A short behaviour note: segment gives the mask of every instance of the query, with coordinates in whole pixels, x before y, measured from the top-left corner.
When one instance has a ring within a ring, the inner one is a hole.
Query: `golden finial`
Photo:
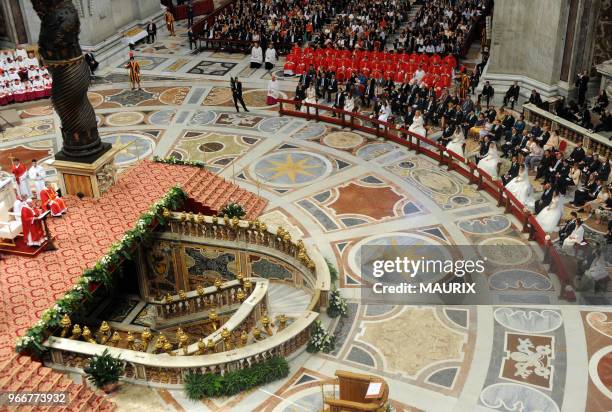
[[[179,298],[182,300],[186,300],[187,298],[186,292],[185,291],[181,289],[178,294],[179,294]]]
[[[285,314],[281,314],[276,318],[278,318],[279,324],[279,330],[283,330],[286,326],[287,320],[287,318]]]
[[[169,293],[168,293],[165,298],[165,302],[169,304],[173,302],[173,296]]]
[[[260,232],[264,232],[267,231],[267,225],[265,223],[261,222],[259,226],[259,230]]]
[[[243,282],[244,278],[244,276],[240,270],[236,276],[236,279],[241,283]]]
[[[99,333],[102,335],[100,339],[100,344],[105,345],[108,340],[109,337],[110,327],[106,321],[103,321],[99,329]]]
[[[169,341],[165,341],[164,345],[163,346],[163,350],[170,355],[175,355],[172,353],[173,347],[173,346]]]
[[[131,332],[132,331],[128,331],[127,334],[126,341],[127,339],[127,348],[133,350],[134,348],[134,346],[135,338]]]
[[[223,217],[224,223],[226,226],[229,225],[229,217],[226,213]]]
[[[273,332],[270,326],[270,320],[268,316],[267,317],[267,312],[264,312],[262,317],[261,320],[262,325],[267,334],[270,336],[274,333]]]
[[[183,213],[180,213],[179,218],[181,222],[184,222],[187,218],[187,216],[185,212],[181,212]]]
[[[224,341],[225,350],[231,350],[232,348],[231,338],[231,334],[227,328],[223,328],[221,335],[221,336]]]
[[[228,329],[224,327],[221,333],[221,337],[224,339],[229,339],[230,335],[230,333]]]
[[[243,330],[240,336],[241,345],[244,346],[247,344],[248,338],[248,333],[245,331],[247,330]]]
[[[199,224],[205,223],[204,222],[205,220],[203,215],[200,213],[199,212],[196,218],[196,222]]]
[[[238,217],[234,216],[232,219],[232,225],[236,228],[237,228],[239,224],[239,220]]]
[[[165,218],[169,218],[171,214],[168,208],[163,208],[163,211],[162,216]]]
[[[112,345],[116,347],[121,339],[121,338],[118,332],[116,331],[115,331],[112,336],[110,340]]]
[[[309,260],[308,264],[308,268],[310,269],[314,269],[315,268],[315,264],[314,261],[310,260]]]
[[[256,325],[253,329],[253,337],[257,340],[261,340],[261,331]]]
[[[71,325],[71,321],[68,315],[66,314],[64,314],[60,321],[60,325],[61,325],[63,329],[61,333],[61,337],[64,338],[67,334]]]
[[[252,283],[250,279],[246,278],[243,283],[244,289],[248,294],[252,286]]]
[[[217,277],[214,282],[214,286],[218,289],[220,289],[222,285],[222,279],[219,277]]]
[[[213,216],[212,219],[212,223],[215,225],[219,224],[218,223],[218,218],[217,216]]]
[[[215,352],[216,350],[216,346],[212,340],[210,339],[208,339],[207,342],[207,349],[211,352]]]
[[[92,337],[92,335],[90,329],[86,326],[84,326],[82,333],[83,338],[87,341],[87,342],[95,344],[97,343]]]
[[[244,300],[246,296],[246,294],[240,288],[236,294],[236,298],[237,296],[238,301],[242,303]]]
[[[299,250],[304,250],[305,248],[305,247],[304,243],[302,239],[300,239],[299,241],[298,239],[297,246]]]
[[[198,350],[197,354],[199,355],[201,355],[205,354],[206,350],[206,344],[203,338],[197,341]]]
[[[189,212],[188,217],[189,220],[193,222],[195,221],[195,217],[193,213],[191,212]]]
[[[162,351],[166,342],[165,336],[162,334],[161,336],[160,334],[155,344],[155,348],[158,352]]]
[[[147,327],[141,334],[141,340],[145,342],[145,346],[147,346],[148,342],[151,340],[152,336],[152,335],[149,329]]]
[[[213,330],[217,331],[217,322],[218,316],[216,313],[215,309],[214,308],[210,310],[209,315],[209,320],[210,320],[212,324]]]
[[[205,292],[204,288],[200,285],[199,284],[196,288],[197,293],[200,297],[204,295],[205,293]]]
[[[286,232],[285,234],[284,232],[283,239],[285,242],[289,242],[291,240],[291,236],[289,232]]]
[[[280,225],[277,229],[277,233],[276,231],[277,236],[282,238],[282,237],[284,233],[284,228],[281,226]]]
[[[79,325],[77,324],[76,323],[73,327],[72,332],[70,339],[78,340],[81,337],[82,331]]]
[[[298,258],[300,261],[304,261],[308,258],[307,257],[304,251],[300,251],[298,254]]]

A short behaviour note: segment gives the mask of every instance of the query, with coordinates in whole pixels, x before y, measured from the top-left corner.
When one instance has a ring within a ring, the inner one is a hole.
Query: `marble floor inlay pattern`
[[[123,56],[96,76],[88,96],[97,113],[102,140],[127,146],[114,159],[120,170],[156,155],[204,161],[209,169],[270,200],[260,219],[271,227],[284,226],[293,237],[301,237],[339,269],[337,286],[348,301],[348,316],[333,320],[322,314],[323,322],[336,335],[336,348],[329,354],[300,353],[290,360],[290,377],[230,398],[191,402],[181,390],[125,386],[112,396],[120,410],[133,410],[135,404],[148,411],[318,411],[322,406],[320,383],[333,377],[337,369],[381,375],[390,383],[391,405],[394,411],[602,412],[612,410],[612,313],[608,307],[566,306],[559,300],[560,284],[542,263],[542,253],[522,232],[522,225],[457,174],[439,167],[435,162],[392,143],[346,129],[290,117],[279,117],[274,106],[266,105],[266,87],[271,74],[281,70],[282,61],[271,71],[249,68],[249,57],[205,51],[193,56],[184,42],[185,22],[177,22],[178,38],[161,35],[155,43],[136,46],[136,56],[144,69],[142,91],[129,90]],[[495,272],[477,279],[493,297],[496,305],[478,306],[368,304],[361,299],[361,288],[368,282],[359,269],[363,245],[390,245],[392,250],[407,245],[468,245],[495,263]],[[61,148],[61,127],[49,101],[40,101],[19,112],[23,123],[0,133],[0,167],[6,171],[10,166],[9,156],[42,159],[48,177],[55,181],[55,171],[46,161]],[[249,112],[235,113],[228,77],[240,75]],[[282,96],[292,96],[298,78],[282,76],[279,80]],[[143,325],[152,320],[146,307],[132,322]],[[270,267],[269,262],[260,262],[258,267]]]

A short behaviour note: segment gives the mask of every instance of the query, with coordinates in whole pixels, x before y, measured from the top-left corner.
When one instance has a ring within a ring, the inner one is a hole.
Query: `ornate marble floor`
[[[372,137],[298,119],[278,116],[265,102],[266,71],[247,69],[248,60],[234,56],[207,53],[188,57],[183,47],[163,41],[156,47],[146,47],[137,54],[147,61],[142,92],[129,91],[118,62],[89,94],[98,116],[100,131],[106,142],[135,142],[116,158],[121,169],[154,155],[204,160],[212,170],[271,200],[261,220],[282,225],[316,247],[340,269],[339,286],[349,301],[349,317],[326,322],[337,335],[337,348],[328,355],[303,353],[292,361],[290,378],[231,398],[191,403],[181,392],[125,386],[114,396],[120,410],[138,410],[265,411],[314,411],[321,406],[320,380],[331,377],[337,368],[384,375],[390,383],[394,411],[602,411],[612,409],[612,312],[609,307],[557,306],[558,281],[542,267],[510,276],[502,270],[486,280],[488,289],[496,294],[496,306],[406,306],[362,305],[359,299],[360,276],[355,261],[359,246],[366,244],[485,244],[493,239],[497,244],[528,245],[518,223],[455,174],[442,170],[428,159]],[[8,155],[18,153],[21,158],[49,159],[62,143],[58,119],[45,102],[22,113],[24,124],[0,135],[0,163],[6,170]],[[240,74],[246,88],[245,99],[251,111],[237,114],[231,105],[228,78]],[[290,95],[295,83],[285,78],[282,88]],[[533,253],[527,259],[539,260],[538,250],[529,248]],[[512,260],[501,263],[512,268]],[[48,168],[49,179],[56,174]]]

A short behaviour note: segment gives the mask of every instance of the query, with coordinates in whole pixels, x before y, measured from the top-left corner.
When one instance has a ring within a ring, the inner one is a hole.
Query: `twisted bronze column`
[[[92,163],[112,146],[107,143],[103,143],[99,137],[94,109],[86,96],[90,81],[90,71],[85,61],[79,43],[80,22],[77,11],[71,0],[32,0],[33,7],[41,20],[41,26],[39,38],[39,52],[52,78],[52,103],[61,120],[63,143],[62,150],[56,154],[56,159],[88,163]]]

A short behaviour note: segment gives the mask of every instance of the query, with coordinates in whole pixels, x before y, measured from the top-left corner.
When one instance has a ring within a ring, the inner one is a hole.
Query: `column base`
[[[116,169],[114,165],[114,156],[126,146],[122,145],[109,147],[106,152],[91,163],[76,161],[72,158],[69,160],[63,160],[58,157],[50,163],[57,170],[60,177],[59,181],[61,189],[64,194],[96,198],[100,197],[113,186],[116,180]]]

